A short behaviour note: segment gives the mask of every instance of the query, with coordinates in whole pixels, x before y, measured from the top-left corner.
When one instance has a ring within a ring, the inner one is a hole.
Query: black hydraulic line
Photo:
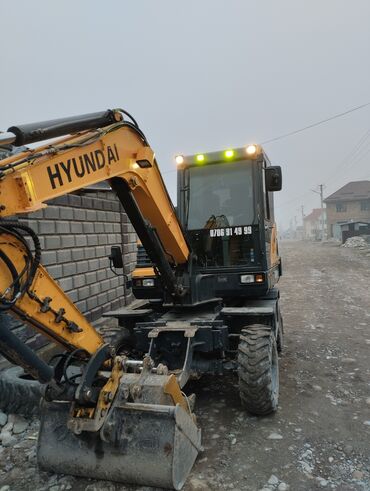
[[[104,127],[117,122],[117,114],[110,110],[92,113],[71,117],[57,119],[34,123],[26,124],[15,126],[11,126],[7,131],[14,134],[16,138],[12,145],[16,146],[20,146],[74,133],[82,131]]]
[[[7,360],[16,365],[23,367],[25,371],[31,375],[42,383],[48,383],[54,378],[54,369],[38,357],[35,352],[22,342],[10,329],[10,321],[7,315],[0,312],[0,352]]]
[[[31,261],[31,265],[28,276],[22,287],[22,294],[30,286],[33,280],[41,260],[41,244],[39,239],[37,235],[31,228],[16,221],[4,221],[0,220],[0,231],[14,235],[16,238],[22,242],[26,249],[26,253]],[[21,235],[17,231],[17,229],[21,230],[31,237],[34,244],[34,248],[35,250],[33,258],[32,253],[27,243]]]
[[[18,272],[9,258],[1,249],[0,252],[0,259],[4,261],[10,272],[13,280],[13,282],[11,286],[14,285],[14,290],[13,301],[8,301],[4,297],[0,297],[0,310],[4,310],[10,308],[14,302],[20,290],[20,286],[19,281]]]

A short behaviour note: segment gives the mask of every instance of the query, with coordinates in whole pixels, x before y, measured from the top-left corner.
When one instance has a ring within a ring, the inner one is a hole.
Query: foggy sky
[[[0,0],[0,42],[1,96],[0,129],[5,130],[11,125],[119,107],[127,109],[139,122],[155,152],[171,195],[175,199],[176,178],[174,156],[179,153],[185,154],[237,147],[266,140],[370,101],[370,2],[366,0],[186,0],[116,0],[10,1]],[[300,205],[304,205],[306,214],[319,205],[319,197],[310,190],[324,182],[326,196],[350,180],[370,178],[370,137],[366,140],[358,158],[352,158],[355,145],[370,127],[370,106],[362,110],[300,134],[265,146],[272,163],[283,165],[284,190],[276,194],[277,223],[287,225],[292,217],[301,215]]]

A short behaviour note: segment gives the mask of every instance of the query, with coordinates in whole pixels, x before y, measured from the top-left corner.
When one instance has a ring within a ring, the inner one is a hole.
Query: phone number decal
[[[214,229],[210,229],[210,237],[228,237],[232,236],[251,235],[252,233],[252,226],[240,226],[236,227],[230,227]]]

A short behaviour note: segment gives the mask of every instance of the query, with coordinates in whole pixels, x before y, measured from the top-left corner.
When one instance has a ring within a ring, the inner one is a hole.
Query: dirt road
[[[249,416],[241,408],[237,393],[237,378],[230,375],[217,380],[205,379],[193,386],[197,394],[197,412],[203,432],[204,451],[200,456],[184,489],[188,491],[235,489],[250,491],[265,490],[294,491],[324,489],[370,491],[370,257],[363,251],[342,248],[331,244],[287,242],[283,244],[284,276],[280,283],[285,330],[285,350],[280,362],[280,405],[277,414],[262,419]],[[69,489],[92,491],[105,490],[114,491],[132,489],[118,485],[68,477],[53,476],[37,472],[34,447],[36,441],[27,439],[37,429],[35,425],[26,432],[18,445],[22,448],[7,447],[0,449],[0,486],[9,485],[11,491],[27,489],[60,491]]]
[[[286,489],[285,483],[293,491],[321,489],[352,490],[370,490],[370,258],[356,250],[351,250],[329,244],[285,242],[282,248],[284,275],[280,284],[285,331],[284,353],[280,361],[280,404],[277,414],[263,419],[251,417],[242,412],[236,393],[236,379],[227,378],[213,384],[210,392],[204,383],[198,399],[198,409],[204,434],[205,451],[194,470],[194,475],[202,476],[211,489],[257,490],[262,489]]]

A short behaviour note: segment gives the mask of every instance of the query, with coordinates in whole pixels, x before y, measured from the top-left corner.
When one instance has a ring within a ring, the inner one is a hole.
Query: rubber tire
[[[283,319],[281,314],[279,310],[279,323],[277,333],[277,350],[280,355],[283,351],[284,336],[284,332]]]
[[[40,402],[42,395],[42,385],[36,380],[26,378],[27,376],[21,367],[11,367],[13,368],[6,369],[0,373],[0,409],[8,414],[20,414],[25,416],[36,415],[40,414]]]
[[[279,391],[279,378],[277,344],[274,334],[270,326],[257,324],[242,330],[238,348],[238,363],[239,389],[242,406],[250,413],[256,415],[267,415],[277,410]]]
[[[105,342],[108,343],[114,347],[117,355],[122,353],[126,348],[130,347],[131,336],[130,332],[127,328],[119,326],[120,327],[109,328],[100,330],[100,333],[103,337]]]

